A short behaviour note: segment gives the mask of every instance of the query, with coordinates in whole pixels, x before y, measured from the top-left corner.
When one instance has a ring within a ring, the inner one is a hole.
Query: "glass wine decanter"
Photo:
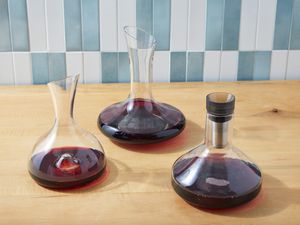
[[[28,169],[31,176],[36,182],[42,186],[49,188],[70,188],[88,183],[98,178],[104,173],[106,165],[106,158],[102,146],[95,136],[77,125],[73,117],[73,112],[74,102],[79,75],[67,77],[64,79],[48,83],[52,98],[55,111],[55,121],[53,126],[49,132],[39,139],[35,145],[29,161]]]
[[[104,109],[100,114],[98,118],[98,127],[104,134],[113,140],[120,142],[138,144],[159,142],[173,137],[177,135],[184,129],[185,123],[185,117],[178,109],[170,105],[164,103],[160,103],[154,100],[151,90],[152,74],[152,66],[155,44],[155,40],[153,36],[138,28],[126,26],[124,29],[128,50],[130,67],[131,81],[131,88],[129,96],[125,101],[114,104]]]
[[[237,148],[233,146],[231,141],[232,131],[232,123],[235,101],[234,95],[226,93],[217,92],[207,95],[206,100],[207,117],[206,122],[204,143],[180,157],[174,164],[172,170],[172,185],[177,194],[190,204],[200,207],[209,208],[223,208],[236,206],[249,201],[255,197],[260,192],[262,181],[262,176],[259,168],[243,153]]]

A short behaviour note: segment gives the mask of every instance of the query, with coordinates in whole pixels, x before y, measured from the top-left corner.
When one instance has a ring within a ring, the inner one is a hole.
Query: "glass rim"
[[[129,37],[137,41],[138,41],[137,37],[131,34],[129,30],[132,29],[136,30],[137,32],[138,30],[142,32],[148,36],[149,36],[149,40],[151,40],[152,44],[152,46],[155,46],[157,42],[156,41],[155,37],[151,34],[143,29],[136,26],[124,26],[123,29],[124,33]]]
[[[68,80],[73,79],[77,80],[78,79],[79,79],[80,74],[77,74],[73,75],[68,75],[64,78],[56,80],[51,81],[46,84],[52,84],[57,83]]]
[[[225,92],[215,92],[207,94],[207,98],[212,102],[213,102],[217,104],[225,104],[231,102],[235,100],[235,95],[231,94],[233,93]]]

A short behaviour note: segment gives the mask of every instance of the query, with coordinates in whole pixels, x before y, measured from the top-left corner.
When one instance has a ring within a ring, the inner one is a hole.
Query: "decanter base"
[[[98,118],[98,127],[106,136],[113,140],[121,143],[140,144],[157,143],[174,137],[181,133],[185,126],[185,118],[179,110],[172,106],[167,104],[155,102],[151,100],[139,99],[133,99],[111,105],[101,112]]]

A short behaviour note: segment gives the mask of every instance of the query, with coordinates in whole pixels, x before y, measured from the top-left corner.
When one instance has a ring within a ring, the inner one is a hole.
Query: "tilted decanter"
[[[154,100],[151,90],[152,74],[152,66],[155,44],[155,40],[153,36],[138,28],[134,27],[124,27],[125,36],[127,41],[130,67],[131,81],[131,87],[129,96],[125,101],[113,104],[104,109],[100,114],[98,118],[98,127],[104,134],[113,140],[118,142],[138,144],[159,142],[173,137],[177,135],[184,129],[185,123],[185,117],[179,110],[172,106],[164,103],[160,103]]]

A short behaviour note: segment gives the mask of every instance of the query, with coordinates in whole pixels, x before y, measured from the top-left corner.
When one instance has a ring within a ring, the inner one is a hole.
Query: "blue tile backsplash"
[[[171,52],[171,61],[170,65],[171,69],[171,76],[170,81],[173,82],[181,82],[185,81],[186,77],[186,52]]]
[[[153,0],[137,0],[136,3],[136,25],[140,28],[150,33],[151,32],[152,34],[153,28]]]
[[[7,0],[0,0],[0,31],[1,29],[0,36],[0,51],[4,52],[5,51],[10,51],[12,50],[11,45],[10,29],[9,24],[8,4]]]
[[[239,58],[238,71],[238,75],[237,79],[240,80],[252,80],[253,78],[254,54],[255,56],[254,52],[249,52],[245,51],[239,53]]]
[[[208,0],[207,3],[207,11],[206,32],[206,50],[221,50],[222,44],[222,33],[224,14],[224,4],[225,0]]]
[[[187,74],[187,78],[186,80],[191,82],[194,81],[203,81],[203,71],[204,53],[202,52],[189,52],[187,62],[188,60],[188,65],[187,70],[188,68]]]
[[[82,32],[81,17],[81,1],[79,0],[64,0],[64,8],[65,28],[66,49],[68,51],[81,51],[82,49],[82,36],[83,30]]]
[[[239,38],[240,19],[241,11],[241,0],[225,0],[224,20],[223,29],[223,37],[222,50],[238,50]]]
[[[101,62],[102,68],[102,82],[105,83],[114,83],[118,82],[118,53],[112,52],[102,52],[101,58],[102,60],[102,64]]]
[[[154,35],[157,42],[157,44],[156,48],[159,52],[159,50],[164,51],[168,51],[170,48],[170,30],[171,10],[171,0],[153,0],[153,35]]]
[[[266,52],[263,51],[259,52],[255,52],[254,61],[253,76],[253,80],[268,80],[269,78],[270,68],[271,58],[271,54],[270,52]]]
[[[100,50],[99,27],[99,0],[82,0],[82,34],[83,38],[82,49],[84,51],[98,51]]]
[[[118,82],[123,83],[129,82],[130,80],[130,70],[128,65],[129,63],[128,53],[126,52],[119,52],[118,55]]]
[[[52,80],[60,79],[72,72],[83,73],[81,82],[86,83],[97,81],[105,83],[124,82],[130,82],[129,60],[121,41],[123,37],[122,25],[127,21],[132,21],[127,25],[137,26],[153,34],[157,40],[156,51],[160,52],[159,61],[153,60],[154,72],[160,71],[160,65],[165,74],[154,75],[154,81],[185,82],[191,82],[207,80],[214,81],[241,80],[300,79],[300,64],[295,66],[300,50],[300,0],[52,0],[40,0],[38,5],[32,0],[0,0],[0,56],[5,58],[5,69],[11,73],[0,79],[0,84],[23,84],[16,81],[22,80],[24,84],[45,84]],[[29,72],[16,68],[20,63],[14,62],[18,55],[29,52],[21,57],[28,59],[21,63],[30,63],[23,68],[32,68]],[[214,65],[214,60],[205,60],[206,55],[214,56],[218,59]],[[92,65],[98,67],[86,69],[84,65]],[[281,68],[282,74],[278,74],[277,68]],[[53,27],[57,27],[57,33],[53,32]],[[107,38],[107,34],[112,34],[111,38]],[[53,6],[58,9],[53,13]],[[89,74],[85,76],[87,70]],[[95,74],[90,73],[95,70]]]
[[[33,53],[31,54],[32,58],[32,67],[33,83],[36,84],[44,84],[48,82],[49,82],[49,73],[48,54],[46,53]]]
[[[49,79],[50,81],[63,79],[65,77],[66,73],[66,65],[65,54],[63,53],[52,53],[48,54],[48,63],[49,75]]]
[[[300,0],[295,0],[293,10],[294,10],[293,17],[293,21],[291,31],[290,49],[295,49],[300,50],[300,14]]]
[[[11,42],[13,51],[29,51],[29,45],[28,26],[27,13],[26,4],[26,0],[9,0],[9,16],[10,20],[11,36]]]
[[[276,21],[275,24],[274,44],[273,48],[276,50],[281,50],[288,49],[289,47],[290,33],[292,22],[291,24],[292,18],[293,6],[294,0],[278,0],[277,3]],[[300,40],[297,41],[300,42]]]

